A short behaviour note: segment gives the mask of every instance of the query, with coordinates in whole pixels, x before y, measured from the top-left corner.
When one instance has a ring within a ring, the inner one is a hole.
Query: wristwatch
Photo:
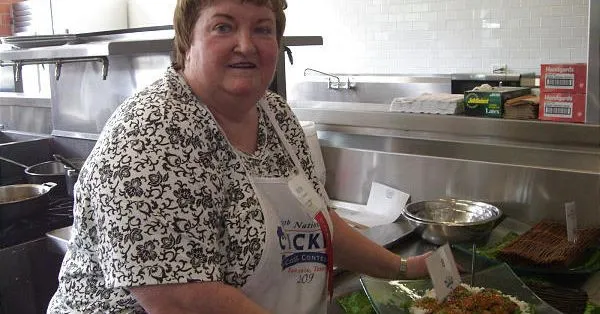
[[[400,267],[397,275],[397,279],[406,279],[407,274],[407,270],[408,260],[406,259],[401,257],[400,260]]]

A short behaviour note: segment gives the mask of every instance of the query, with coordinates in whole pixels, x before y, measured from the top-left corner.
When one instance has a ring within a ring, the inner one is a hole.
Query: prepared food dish
[[[430,291],[433,287],[431,279],[415,280],[387,280],[365,276],[361,276],[360,281],[372,304],[378,314],[403,314],[413,313],[429,313],[426,311],[416,312],[415,302],[427,296],[433,297],[435,295]],[[512,297],[511,301],[519,305],[519,310],[513,313],[532,313],[557,314],[562,313],[546,303],[531,291],[506,263],[501,263],[476,272],[476,281],[473,287],[483,287],[481,288],[469,288],[473,290],[494,289]],[[465,310],[460,313],[478,313],[474,311]],[[464,277],[462,282],[468,282],[469,277]],[[495,313],[490,311],[486,313]]]
[[[415,314],[432,314],[436,313],[451,314],[474,313],[491,314],[519,314],[534,313],[530,305],[512,296],[504,294],[498,290],[488,288],[472,287],[466,284],[462,283],[450,293],[442,303],[438,303],[433,289],[427,291],[424,297],[415,301],[409,309],[410,313]]]

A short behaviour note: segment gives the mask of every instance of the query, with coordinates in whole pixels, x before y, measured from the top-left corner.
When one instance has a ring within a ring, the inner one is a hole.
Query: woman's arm
[[[331,209],[329,213],[331,217],[333,225],[334,233],[333,237],[334,257],[335,264],[341,268],[375,277],[383,278],[396,279],[399,277],[401,264],[401,257],[378,245],[367,238],[351,227],[344,221]],[[406,278],[417,278],[426,276],[428,274],[425,260],[429,253],[408,258],[407,272]]]
[[[268,312],[245,296],[239,289],[220,282],[205,282],[203,283],[172,284],[145,286],[130,288],[132,294],[147,312],[151,314],[178,313],[184,314],[191,313],[197,314],[206,313],[216,314],[229,313],[267,314]]]

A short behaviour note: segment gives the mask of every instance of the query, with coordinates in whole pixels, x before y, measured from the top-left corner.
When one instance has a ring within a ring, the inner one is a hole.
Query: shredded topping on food
[[[410,312],[416,314],[431,314],[435,313],[452,314],[472,313],[493,314],[503,314],[530,313],[529,305],[511,296],[502,294],[500,291],[494,289],[471,287],[465,284],[461,284],[452,292],[447,297],[442,304],[437,302],[433,290],[428,291],[426,296],[416,301],[411,308]]]

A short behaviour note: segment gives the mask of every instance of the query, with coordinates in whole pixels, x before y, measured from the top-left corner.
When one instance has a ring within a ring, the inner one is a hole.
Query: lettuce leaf
[[[600,306],[597,305],[590,302],[589,301],[584,312],[584,314],[600,314]]]
[[[366,294],[362,291],[358,291],[337,299],[338,304],[343,308],[346,314],[374,314],[376,313],[371,304]]]

